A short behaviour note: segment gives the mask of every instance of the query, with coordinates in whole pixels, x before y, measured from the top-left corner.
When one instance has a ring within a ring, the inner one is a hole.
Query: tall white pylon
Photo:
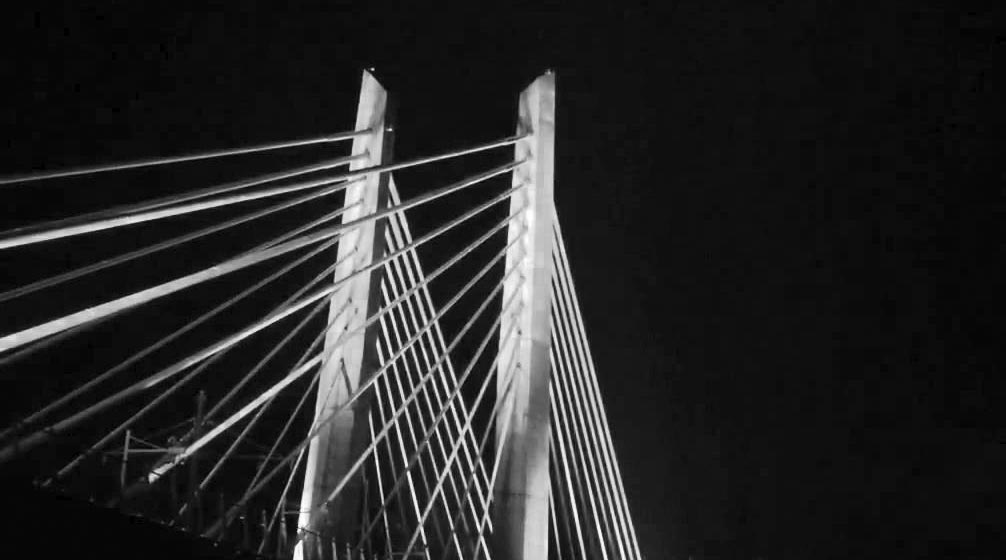
[[[358,481],[349,485],[329,504],[322,504],[347,472],[369,440],[368,425],[369,399],[361,398],[335,415],[312,441],[308,453],[298,527],[303,534],[293,553],[296,560],[330,560],[322,557],[331,554],[331,541],[348,543],[354,534],[360,489]],[[365,321],[379,306],[379,269],[370,273],[359,274],[332,295],[329,308],[329,321],[332,326],[326,334],[324,350],[327,358],[322,364],[314,418],[327,418],[342,406],[377,366],[373,340],[377,327],[370,327],[363,336],[356,335],[342,342],[347,333],[359,332]],[[353,139],[352,154],[368,154],[368,159],[353,161],[351,170],[387,163],[390,159],[390,134],[386,134],[387,92],[370,72],[364,71],[362,81],[355,130],[371,129],[370,135]],[[365,268],[380,257],[383,245],[385,220],[376,220],[349,231],[339,242],[334,277],[337,281]],[[371,214],[386,206],[388,173],[372,173],[364,180],[348,187],[345,194],[343,224]]]
[[[503,319],[502,332],[506,332],[515,321],[518,333],[515,378],[510,397],[514,399],[513,407],[503,407],[504,413],[513,415],[508,423],[504,417],[497,418],[497,439],[506,441],[501,451],[499,478],[494,489],[495,558],[510,560],[548,560],[549,435],[551,430],[549,412],[551,279],[554,272],[552,256],[554,208],[553,195],[553,166],[555,111],[555,76],[551,71],[537,78],[519,97],[517,134],[530,133],[515,145],[516,160],[526,162],[514,170],[513,185],[528,185],[511,197],[511,213],[526,205],[525,222],[511,224],[508,231],[509,241],[518,236],[523,228],[528,228],[522,243],[515,244],[508,253],[506,267],[519,266],[520,275],[514,275],[504,286],[503,302],[517,289],[523,304],[517,312]],[[498,377],[498,398],[503,398],[505,378]],[[511,364],[500,364],[499,372],[509,371]],[[508,433],[501,433],[505,425]],[[526,280],[519,284],[520,276]]]

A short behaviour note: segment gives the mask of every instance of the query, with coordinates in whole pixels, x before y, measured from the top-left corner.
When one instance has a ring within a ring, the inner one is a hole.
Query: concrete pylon
[[[552,256],[554,210],[553,187],[555,108],[555,75],[549,71],[535,80],[519,97],[517,133],[531,133],[515,145],[516,160],[528,160],[514,170],[513,185],[527,185],[511,197],[511,214],[527,204],[524,221],[510,223],[507,241],[511,241],[526,227],[524,239],[508,250],[506,271],[517,265],[519,272],[508,279],[503,291],[504,303],[517,289],[522,304],[516,312],[504,317],[501,332],[507,332],[516,321],[517,342],[515,376],[509,396],[503,394],[507,380],[502,375],[510,369],[509,364],[501,364],[497,380],[498,398],[512,398],[514,404],[503,406],[496,423],[497,441],[505,438],[493,500],[494,539],[494,558],[501,560],[548,560],[548,526],[550,412],[549,408],[551,281],[554,267]],[[513,414],[507,424],[506,414]]]
[[[360,475],[329,502],[330,495],[369,442],[368,419],[370,399],[362,396],[322,428],[309,447],[298,527],[302,537],[293,551],[296,560],[331,560],[332,543],[355,543],[358,528],[361,486]],[[315,413],[316,421],[327,418],[346,403],[353,393],[378,367],[375,342],[379,327],[373,325],[362,335],[345,336],[361,329],[367,317],[376,313],[380,304],[379,285],[382,268],[369,273],[361,274],[345,284],[331,296],[328,319],[331,326],[325,337],[325,360],[322,364]],[[351,170],[387,163],[391,158],[391,133],[386,120],[387,92],[369,71],[364,71],[361,87],[355,130],[371,129],[371,134],[353,139],[352,155],[368,153],[369,158],[351,163]],[[336,281],[366,267],[382,256],[385,220],[376,220],[347,232],[339,241],[336,257],[340,263],[333,274]],[[389,173],[369,174],[365,180],[350,185],[345,192],[343,223],[351,222],[373,213],[387,205]]]

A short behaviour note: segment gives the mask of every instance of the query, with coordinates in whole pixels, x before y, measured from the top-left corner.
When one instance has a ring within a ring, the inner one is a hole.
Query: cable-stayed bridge
[[[5,271],[0,294],[0,378],[6,387],[0,435],[0,472],[145,517],[266,556],[288,558],[639,559],[640,554],[553,198],[555,107],[555,76],[546,72],[519,95],[516,132],[479,144],[402,162],[394,158],[393,104],[377,79],[364,71],[355,124],[345,132],[301,140],[0,178],[0,186],[11,196],[41,190],[53,211],[0,233],[0,260]],[[60,192],[92,192],[109,176],[170,184],[151,199],[141,188],[119,189],[122,199],[85,195],[79,215],[58,215]],[[410,185],[409,171],[462,160],[493,162],[479,172],[442,185]],[[202,187],[175,184],[170,170],[195,168],[219,180]]]

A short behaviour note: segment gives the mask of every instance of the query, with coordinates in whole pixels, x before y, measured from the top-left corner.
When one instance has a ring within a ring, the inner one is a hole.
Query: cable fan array
[[[498,495],[513,421],[521,424],[517,389],[528,366],[519,358],[523,327],[514,319],[527,309],[530,215],[521,143],[534,139],[529,130],[486,143],[399,162],[388,161],[390,132],[379,113],[368,113],[363,92],[356,130],[288,142],[1,178],[0,185],[28,208],[40,206],[31,198],[105,186],[124,198],[97,196],[69,205],[72,216],[33,221],[0,233],[0,259],[6,272],[0,286],[0,376],[5,388],[0,415],[0,473],[6,479],[82,497],[264,556],[322,559],[394,558],[471,559],[498,557]],[[557,219],[551,219],[550,293],[550,344],[547,549],[549,558],[641,558]],[[460,158],[481,170],[432,189],[419,188],[414,169]],[[147,188],[143,185],[189,183],[221,171],[256,174],[201,189]],[[349,152],[332,158],[332,146],[352,142]],[[518,155],[499,158],[506,147]]]

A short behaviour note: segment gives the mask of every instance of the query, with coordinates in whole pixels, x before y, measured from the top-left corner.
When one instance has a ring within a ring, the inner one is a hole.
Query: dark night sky
[[[976,549],[993,528],[979,496],[1004,492],[992,474],[1006,466],[1002,425],[992,419],[992,309],[977,293],[998,283],[980,268],[1001,259],[1002,248],[977,245],[1002,209],[1001,192],[978,195],[986,212],[978,215],[945,195],[986,182],[982,161],[994,123],[981,104],[994,82],[993,61],[1002,51],[1004,27],[913,1],[902,6],[836,2],[676,2],[575,12],[530,2],[512,12],[485,10],[473,2],[466,12],[435,13],[410,5],[373,13],[328,2],[269,9],[251,6],[188,12],[113,2],[100,9],[25,10],[3,18],[5,100],[0,115],[7,152],[3,172],[305,136],[343,129],[353,108],[334,105],[358,87],[358,70],[371,65],[400,104],[396,155],[405,158],[509,134],[517,92],[547,67],[558,72],[556,196],[641,545],[647,558],[786,558],[872,556],[882,546],[911,557]],[[967,503],[955,523],[928,531],[952,497]]]

